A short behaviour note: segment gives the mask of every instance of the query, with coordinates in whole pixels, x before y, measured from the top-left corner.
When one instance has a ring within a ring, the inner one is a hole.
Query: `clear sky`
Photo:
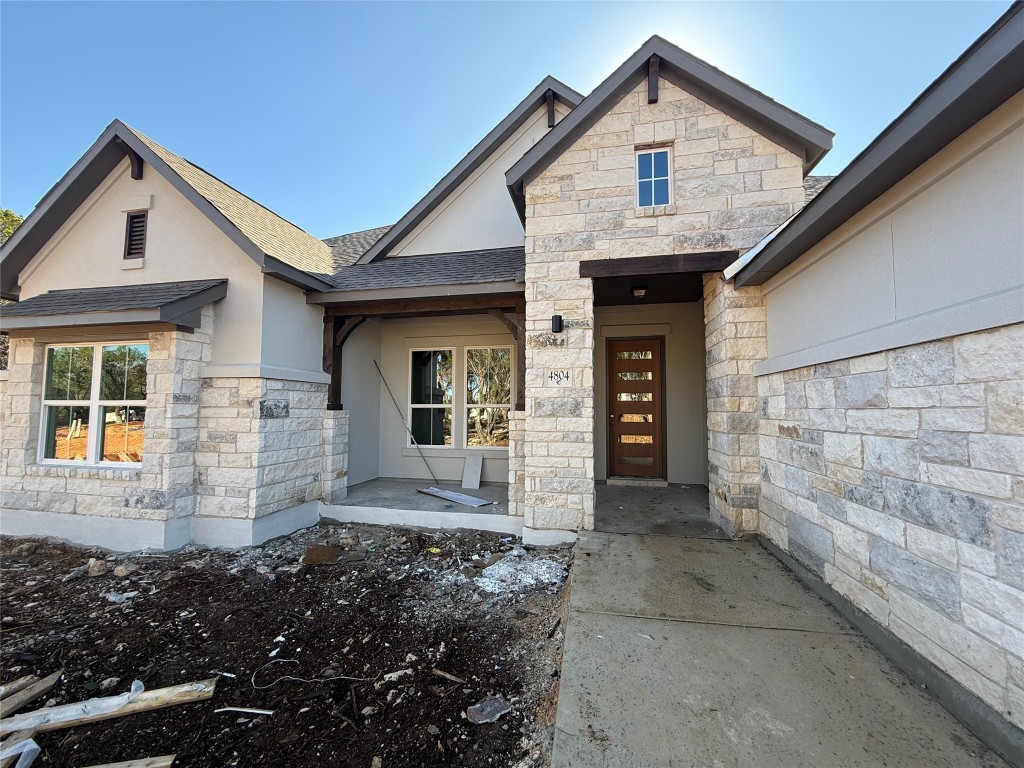
[[[395,222],[548,73],[586,95],[655,32],[837,133],[834,147],[814,173],[836,174],[1009,6],[1009,2],[514,2],[375,2],[0,2],[0,205],[25,215],[116,116],[320,238]]]

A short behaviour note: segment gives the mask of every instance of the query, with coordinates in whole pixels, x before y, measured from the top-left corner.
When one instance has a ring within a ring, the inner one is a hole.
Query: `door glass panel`
[[[88,400],[91,395],[91,383],[93,356],[93,347],[54,347],[47,350],[47,377],[44,398],[48,400]]]
[[[653,380],[653,372],[649,371],[628,371],[617,373],[617,379],[624,381],[648,381]]]
[[[141,406],[103,406],[103,429],[101,435],[100,460],[111,462],[130,462],[137,463],[142,462],[146,408]]]
[[[624,444],[653,444],[654,441],[652,436],[636,435],[621,435],[619,438],[619,443]]]
[[[648,350],[641,350],[639,351],[620,351],[616,353],[616,359],[621,360],[652,360],[653,358],[652,352]]]
[[[619,402],[653,402],[653,393],[618,393],[616,397]]]
[[[653,423],[653,414],[637,414],[627,413],[619,415],[619,423]]]

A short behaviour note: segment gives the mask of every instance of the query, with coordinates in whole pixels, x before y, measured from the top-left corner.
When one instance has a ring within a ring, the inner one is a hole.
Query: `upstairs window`
[[[126,234],[125,239],[124,259],[139,259],[144,257],[145,253],[147,222],[147,211],[136,211],[127,214]]]
[[[637,206],[642,208],[670,204],[670,153],[668,149],[658,149],[638,152],[636,156],[637,180]]]
[[[41,460],[93,464],[138,464],[142,462],[146,408],[148,344],[119,343],[70,346],[52,346],[47,349],[42,421]]]

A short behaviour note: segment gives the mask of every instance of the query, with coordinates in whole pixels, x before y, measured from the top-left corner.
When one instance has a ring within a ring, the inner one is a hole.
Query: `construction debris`
[[[513,710],[511,704],[500,695],[485,698],[476,704],[468,708],[466,712],[467,719],[474,724],[481,724],[495,722],[502,716]]]
[[[241,550],[215,551],[190,546],[171,554],[141,552],[118,554],[42,541],[0,541],[0,568],[5,586],[4,612],[0,616],[0,704],[54,673],[58,660],[65,668],[58,684],[36,698],[36,712],[113,698],[137,678],[147,689],[112,713],[10,734],[4,747],[29,734],[43,750],[38,760],[50,768],[114,765],[154,768],[155,755],[177,754],[176,766],[347,765],[446,765],[530,768],[540,765],[551,733],[562,636],[548,637],[560,611],[569,551],[525,549],[514,537],[476,532],[436,533],[367,526],[322,526]],[[152,696],[187,679],[201,680],[204,696],[158,712],[135,708]],[[498,722],[474,724],[467,712],[500,691],[509,710]],[[487,589],[504,563],[515,564],[508,572],[530,576],[503,579],[500,590]],[[89,578],[90,564],[105,563],[107,572]]]
[[[31,683],[18,691],[0,700],[0,718],[5,718],[46,694],[57,682],[63,673],[62,669],[45,678]],[[0,734],[11,732],[20,728],[14,728],[7,731],[0,729]]]

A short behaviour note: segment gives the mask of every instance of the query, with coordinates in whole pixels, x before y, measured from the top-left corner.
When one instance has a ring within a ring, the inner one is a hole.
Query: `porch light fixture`
[[[631,291],[633,296],[635,300],[640,300],[644,299],[647,291],[647,285],[642,283],[632,286]]]
[[[561,333],[563,329],[563,319],[561,315],[553,315],[551,319],[551,327],[552,333]]]

